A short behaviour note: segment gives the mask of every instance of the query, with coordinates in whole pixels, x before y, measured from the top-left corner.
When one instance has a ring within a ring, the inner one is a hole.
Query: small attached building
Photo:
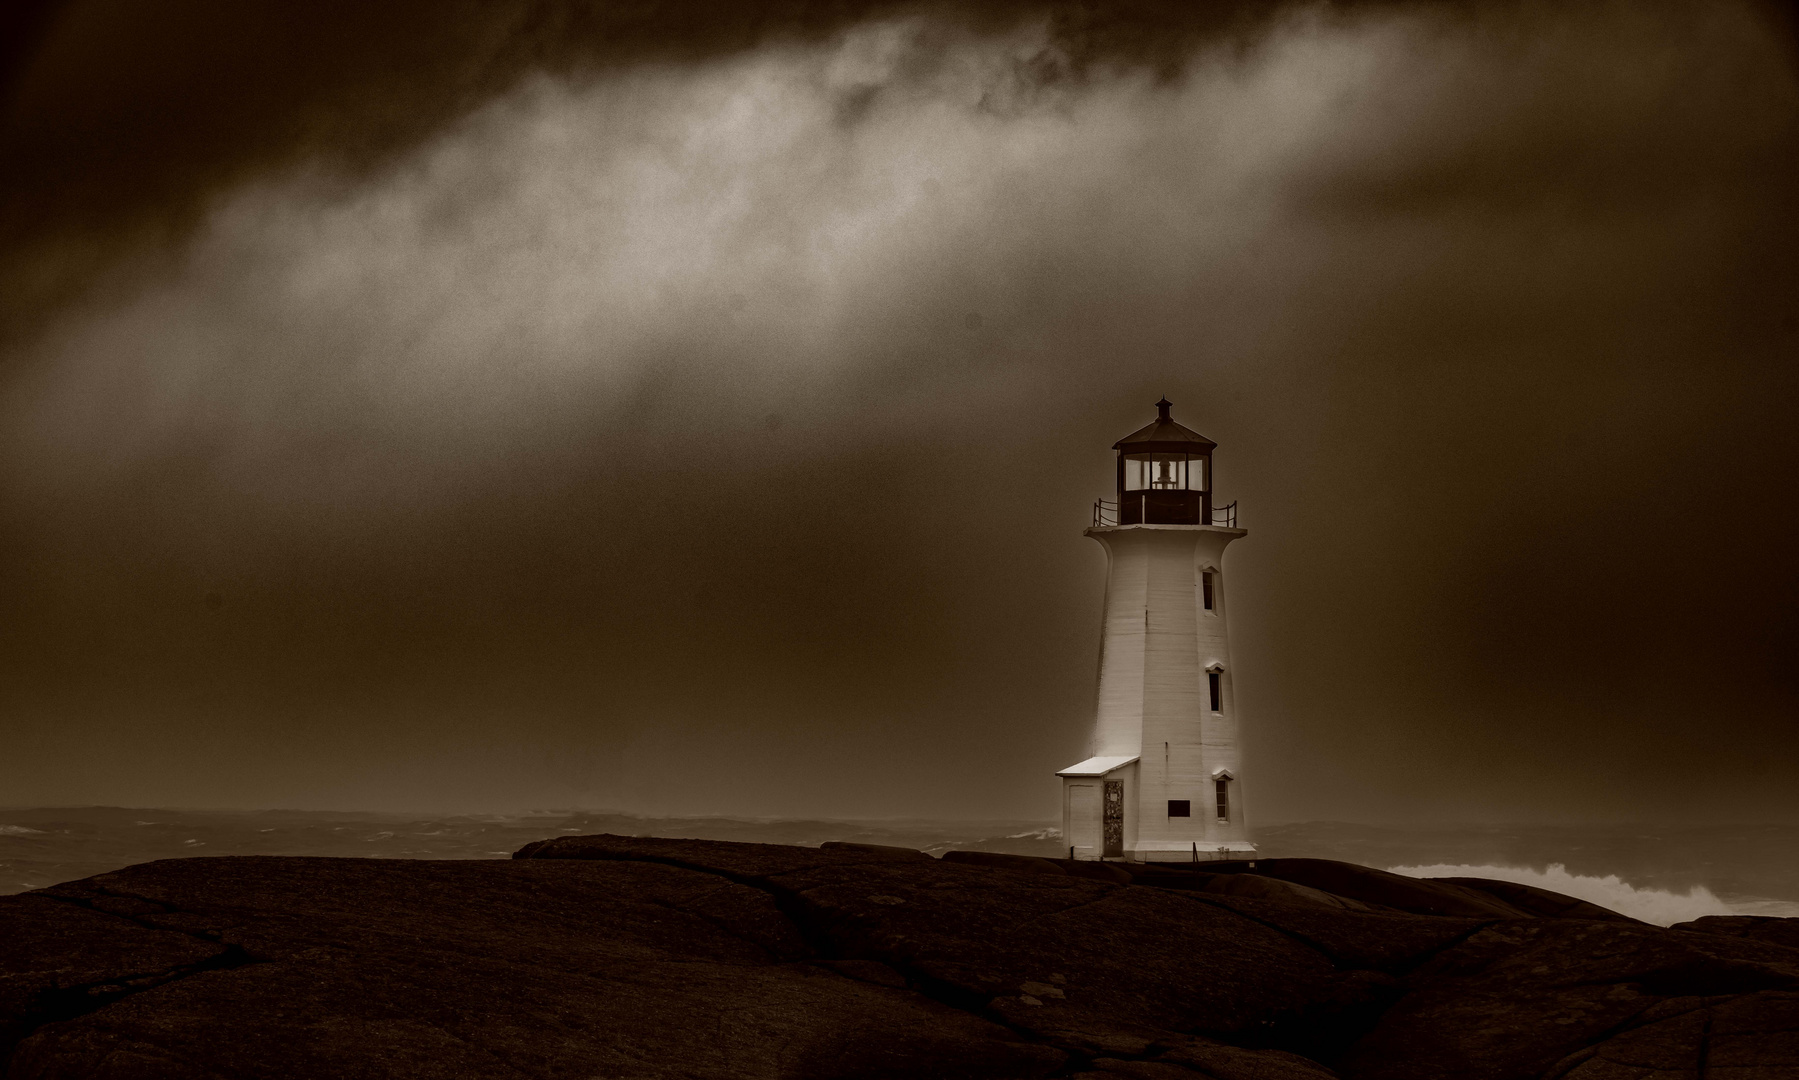
[[[1064,836],[1070,847],[1070,859],[1124,858],[1124,852],[1135,845],[1134,816],[1125,814],[1125,804],[1136,796],[1137,756],[1104,756],[1090,758],[1058,773],[1063,779],[1063,808]],[[1127,833],[1127,822],[1133,831]]]

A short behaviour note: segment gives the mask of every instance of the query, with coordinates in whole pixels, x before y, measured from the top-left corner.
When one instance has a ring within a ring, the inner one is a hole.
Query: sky
[[[1737,2],[1236,4],[652,4],[70,0],[14,10],[0,146],[0,804],[488,811],[560,807],[747,816],[1048,818],[1092,728],[1105,558],[1082,531],[1113,480],[1112,442],[1151,420],[1156,398],[1216,443],[1216,489],[1247,530],[1224,564],[1250,816],[1259,821],[1799,821],[1799,483],[1799,26],[1790,7]]]

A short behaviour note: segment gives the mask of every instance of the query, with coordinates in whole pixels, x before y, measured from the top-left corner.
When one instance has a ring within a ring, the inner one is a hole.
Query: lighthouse
[[[1247,532],[1236,527],[1236,505],[1215,506],[1213,460],[1216,444],[1171,419],[1172,403],[1163,398],[1155,421],[1117,442],[1117,501],[1099,500],[1087,535],[1101,544],[1108,559],[1095,727],[1085,760],[1061,771],[1064,839],[1073,858],[1155,862],[1253,858],[1255,849],[1249,838],[1227,626],[1224,549]]]

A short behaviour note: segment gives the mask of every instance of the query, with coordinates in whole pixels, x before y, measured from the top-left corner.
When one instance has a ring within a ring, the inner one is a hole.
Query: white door
[[[1069,830],[1067,841],[1074,849],[1075,858],[1098,858],[1101,833],[1101,803],[1099,785],[1095,782],[1067,784],[1065,795],[1067,800],[1066,814]]]

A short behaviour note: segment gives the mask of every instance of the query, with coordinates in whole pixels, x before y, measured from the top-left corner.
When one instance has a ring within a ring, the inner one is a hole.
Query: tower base
[[[1254,860],[1257,856],[1257,847],[1252,843],[1240,841],[1214,843],[1210,845],[1190,845],[1184,849],[1138,849],[1127,852],[1127,858],[1131,861],[1150,863],[1198,863],[1222,861]]]

